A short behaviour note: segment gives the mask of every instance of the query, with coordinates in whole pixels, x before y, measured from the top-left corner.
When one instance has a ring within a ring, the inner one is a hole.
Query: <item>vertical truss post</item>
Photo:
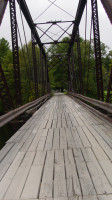
[[[79,73],[79,77],[80,85],[79,91],[82,95],[84,92],[83,83],[82,70],[82,63],[81,54],[80,41],[79,33],[79,29],[78,28],[77,35],[77,47],[78,59],[78,63],[79,71],[78,69]]]
[[[107,94],[106,102],[111,103],[112,103],[112,68],[111,70],[109,82]]]
[[[2,103],[4,107],[5,112],[10,111],[8,110],[14,109],[14,106],[13,101],[11,97],[7,82],[2,68],[1,63],[0,64],[0,97],[2,101]]]
[[[42,47],[40,49],[40,59],[41,73],[41,89],[42,97],[45,93],[44,80],[44,64],[43,60]]]
[[[45,81],[46,89],[46,93],[48,93],[48,80],[47,67],[47,59],[45,57]]]
[[[96,68],[96,73],[97,89],[97,93],[98,99],[103,101],[104,100],[103,87],[103,82],[102,69],[101,54],[100,39],[99,27],[98,14],[97,0],[91,0],[92,8],[92,13],[93,23],[94,39],[95,56]]]
[[[71,92],[71,82],[70,69],[70,55],[68,55],[68,91]]]
[[[47,67],[47,93],[50,93],[51,92],[50,87],[49,75],[48,70],[48,65]]]
[[[20,74],[19,59],[18,41],[17,34],[17,28],[16,13],[15,0],[10,0],[9,2],[10,8],[10,12],[11,28],[12,42],[13,56],[13,60],[14,74],[15,90],[15,94],[16,102],[17,106],[22,105],[22,98],[21,89]]]
[[[37,65],[36,54],[35,43],[35,39],[33,33],[32,35],[32,48],[33,62],[33,71],[34,83],[35,97],[36,98],[40,97],[39,96],[38,83],[38,78]]]
[[[72,58],[72,65],[73,79],[73,84],[72,82],[73,88],[73,92],[75,92],[76,94],[77,89],[76,78],[75,74],[75,70],[74,57],[73,46],[72,48],[72,52],[71,50]]]

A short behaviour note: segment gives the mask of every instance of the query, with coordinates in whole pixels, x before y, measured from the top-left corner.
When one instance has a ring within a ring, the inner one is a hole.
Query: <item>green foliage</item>
[[[51,46],[48,51],[48,55],[50,55],[55,54],[56,56],[51,58],[49,61],[48,65],[51,67],[54,66],[52,70],[49,73],[51,88],[51,89],[55,90],[59,90],[64,91],[62,90],[67,89],[68,85],[68,74],[67,70],[68,66],[68,59],[66,55],[63,55],[67,53],[68,48],[68,44],[67,43],[63,43],[59,45],[53,45],[55,44],[51,45]],[[69,41],[69,38],[64,38],[62,41],[62,42],[65,41]]]

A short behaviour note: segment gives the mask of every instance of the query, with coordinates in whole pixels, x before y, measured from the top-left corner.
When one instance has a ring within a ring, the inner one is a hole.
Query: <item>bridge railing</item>
[[[108,113],[112,114],[112,104],[111,103],[107,103],[94,99],[84,96],[79,94],[68,92],[68,96],[69,95],[73,97],[75,97],[88,104],[90,104],[98,108],[99,109],[101,109],[107,112]]]
[[[26,104],[11,111],[5,114],[0,117],[0,127],[1,127],[10,122],[14,119],[16,118],[30,109],[37,107],[38,107],[39,104],[41,104],[41,105],[51,97],[51,94],[46,94],[48,95],[43,96],[40,98],[39,98],[36,100]]]

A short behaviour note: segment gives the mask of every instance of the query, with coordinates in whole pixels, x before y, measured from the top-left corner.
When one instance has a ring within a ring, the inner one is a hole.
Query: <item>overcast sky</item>
[[[29,9],[32,16],[33,20],[35,20],[35,23],[39,23],[58,20],[61,21],[71,21],[75,19],[76,12],[79,0],[49,0],[52,1],[46,0],[26,0]],[[109,20],[101,3],[100,0],[98,0],[98,6],[100,26],[100,31],[101,41],[103,42],[112,49],[112,26]],[[11,42],[10,23],[9,6],[8,4],[0,30],[0,38],[4,37],[4,38],[8,40],[11,47]],[[42,42],[50,42],[53,40],[52,39],[57,40],[59,36],[63,33],[62,29],[61,29],[55,25],[48,31],[50,38],[49,40],[48,36],[43,36],[41,39]],[[23,44],[25,43],[25,41],[21,22],[19,6],[16,2],[17,15],[17,19]],[[91,11],[91,9],[90,0],[88,0],[88,13],[87,34],[87,38],[89,38],[90,32]],[[85,38],[85,10],[81,21],[80,28],[80,35]],[[24,23],[26,32],[27,42],[31,40],[31,35],[30,30],[25,20],[24,19]],[[46,30],[50,25],[38,25],[38,27],[42,29],[42,30]],[[53,2],[55,1],[55,4],[65,10],[68,14],[64,12],[51,3],[52,2]],[[67,28],[70,24],[71,23],[63,23],[61,27],[65,29],[65,27]],[[71,27],[67,32],[71,35],[72,31],[73,26],[71,26]],[[41,14],[49,5],[50,7],[45,13],[41,15]],[[44,33],[38,29],[37,30],[40,36]],[[67,36],[67,34],[66,33],[63,37]]]

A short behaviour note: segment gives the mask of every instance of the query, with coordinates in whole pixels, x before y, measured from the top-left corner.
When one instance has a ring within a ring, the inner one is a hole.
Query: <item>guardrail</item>
[[[51,94],[48,94],[36,100],[26,104],[11,111],[1,116],[0,117],[0,127],[1,127],[3,126],[17,117],[22,114],[26,111],[36,106],[42,102],[44,102],[48,100],[51,96]]]
[[[86,103],[89,103],[97,107],[98,108],[102,109],[107,112],[112,114],[112,104],[103,102],[98,100],[93,99],[79,94],[68,92],[68,95],[75,97],[81,100]]]

